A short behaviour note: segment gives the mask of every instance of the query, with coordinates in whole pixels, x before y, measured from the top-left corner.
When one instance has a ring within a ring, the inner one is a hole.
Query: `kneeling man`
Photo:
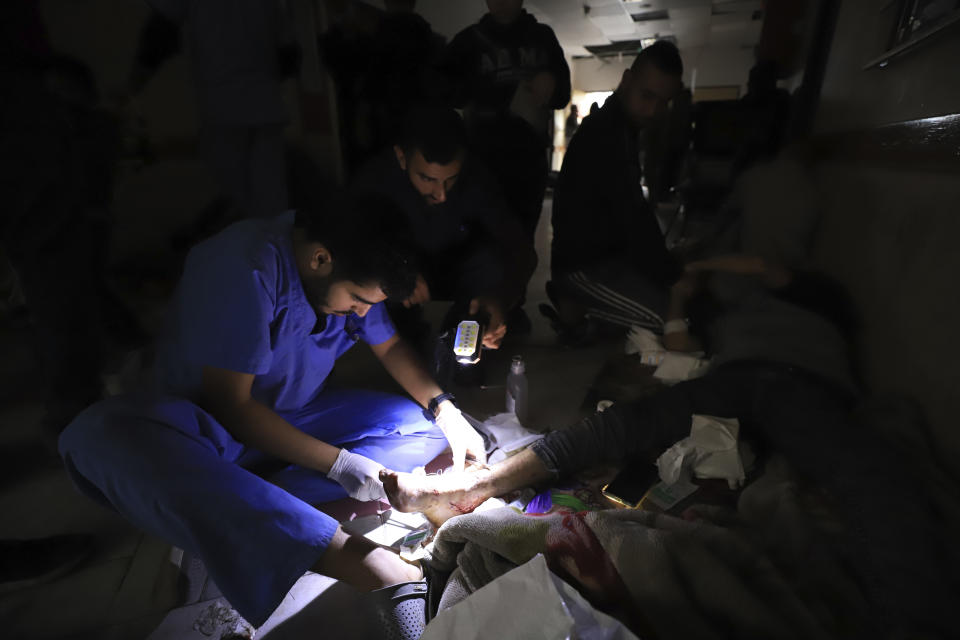
[[[335,520],[311,506],[349,495],[363,501],[386,497],[378,475],[385,465],[409,471],[432,460],[450,445],[461,470],[466,453],[484,459],[483,442],[417,360],[411,348],[398,338],[382,304],[389,297],[405,300],[413,291],[417,274],[410,243],[396,227],[399,217],[380,200],[356,199],[336,201],[322,211],[296,211],[271,219],[241,221],[191,250],[172,306],[170,328],[159,349],[158,366],[163,391],[113,397],[86,410],[63,432],[59,448],[73,480],[83,492],[118,512],[140,528],[198,555],[227,599],[252,625],[262,624],[302,574],[310,569],[368,591],[420,579],[420,570],[362,538],[346,535]],[[367,342],[383,366],[416,401],[384,393],[328,388],[326,382],[337,358],[360,340]]]

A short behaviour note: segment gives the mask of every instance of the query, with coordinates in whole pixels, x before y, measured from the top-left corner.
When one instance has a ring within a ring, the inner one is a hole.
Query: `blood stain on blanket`
[[[549,567],[562,577],[568,576],[573,584],[579,584],[581,593],[596,607],[608,611],[612,609],[627,612],[632,610],[629,592],[619,573],[589,525],[584,520],[584,513],[564,515],[560,522],[551,526],[546,535],[547,557]],[[639,620],[626,621],[645,628],[646,624]]]

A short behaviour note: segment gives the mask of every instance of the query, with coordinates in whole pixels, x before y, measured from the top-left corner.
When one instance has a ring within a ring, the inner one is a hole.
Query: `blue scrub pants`
[[[320,472],[273,462],[266,455],[239,444],[212,416],[187,399],[145,394],[114,397],[94,405],[76,417],[60,437],[60,453],[75,484],[85,495],[118,512],[142,530],[198,555],[225,597],[252,625],[261,626],[293,585],[321,557],[338,526],[337,521],[310,505],[346,497],[345,490]],[[282,415],[296,427],[328,443],[371,458],[392,469],[409,471],[430,461],[448,447],[440,429],[424,419],[419,405],[397,395],[355,390],[323,391],[313,403],[296,413]],[[271,468],[264,476],[251,471],[256,468]]]

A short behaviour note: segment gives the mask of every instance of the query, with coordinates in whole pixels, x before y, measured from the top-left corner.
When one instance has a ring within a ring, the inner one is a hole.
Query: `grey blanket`
[[[822,505],[803,494],[784,464],[770,463],[764,476],[744,490],[736,512],[709,507],[693,508],[681,518],[628,509],[576,514],[555,512],[546,516],[528,516],[509,508],[459,516],[448,521],[439,531],[431,560],[438,569],[453,571],[441,601],[441,609],[450,607],[493,579],[543,552],[552,570],[572,584],[597,607],[619,618],[643,638],[786,638],[883,637],[888,630],[877,629],[865,599],[841,557],[826,542],[838,525]]]

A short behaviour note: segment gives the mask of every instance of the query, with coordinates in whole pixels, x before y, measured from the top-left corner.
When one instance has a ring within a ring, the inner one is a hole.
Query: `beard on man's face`
[[[315,276],[308,279],[304,279],[303,283],[305,295],[309,303],[318,314],[326,314],[328,306],[328,297],[331,285],[333,284],[333,279],[328,276]]]

